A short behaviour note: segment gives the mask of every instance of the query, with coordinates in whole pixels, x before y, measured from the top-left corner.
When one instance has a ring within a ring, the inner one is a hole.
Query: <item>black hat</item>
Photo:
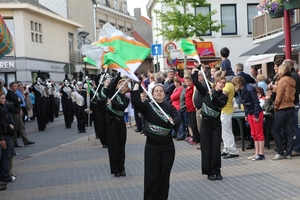
[[[43,81],[43,77],[40,71],[40,69],[37,73],[37,75],[36,79],[37,81],[39,77],[41,81],[42,79]]]
[[[78,77],[77,85],[83,85],[83,74],[80,70]]]
[[[70,81],[69,77],[68,79],[68,74],[65,74],[65,79],[62,81],[68,80],[66,81]]]

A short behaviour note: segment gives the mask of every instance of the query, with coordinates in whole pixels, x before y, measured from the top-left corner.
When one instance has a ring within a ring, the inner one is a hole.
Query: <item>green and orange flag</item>
[[[130,78],[138,81],[138,79],[134,73],[150,53],[150,49],[143,44],[137,41],[133,38],[128,36],[122,32],[118,30],[109,23],[106,23],[100,31],[100,35],[99,40],[95,42],[91,45],[83,45],[81,49],[81,53],[85,55],[84,61],[100,69],[101,67],[105,68],[106,67],[116,70]]]
[[[181,40],[181,42],[180,47],[182,52],[187,56],[196,60],[199,64],[201,63],[195,46],[192,39],[188,38],[185,38]]]

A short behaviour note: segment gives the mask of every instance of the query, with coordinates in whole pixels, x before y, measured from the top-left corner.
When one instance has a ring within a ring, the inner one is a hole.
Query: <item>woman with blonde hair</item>
[[[294,95],[296,91],[296,84],[295,80],[291,77],[290,68],[286,65],[283,64],[279,66],[278,74],[278,78],[276,90],[276,98],[274,104],[274,109],[275,115],[274,122],[272,127],[271,132],[274,138],[277,148],[277,154],[272,160],[278,160],[286,158],[291,159],[292,150],[293,130],[292,130],[294,102],[295,97]],[[280,128],[284,128],[287,138],[283,139],[280,134]],[[284,155],[284,149],[282,145],[282,140],[286,140],[287,142],[286,151],[286,155]]]

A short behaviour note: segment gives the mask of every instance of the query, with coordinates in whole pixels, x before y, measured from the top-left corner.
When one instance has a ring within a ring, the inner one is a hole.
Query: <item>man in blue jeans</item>
[[[295,105],[292,116],[293,120],[293,136],[294,134],[293,141],[292,152],[292,156],[295,156],[300,155],[300,130],[298,126],[298,118],[299,102],[300,84],[300,78],[294,68],[294,63],[292,60],[288,59],[287,59],[283,61],[283,64],[289,67],[292,77],[296,82],[296,86],[295,99],[294,103]]]

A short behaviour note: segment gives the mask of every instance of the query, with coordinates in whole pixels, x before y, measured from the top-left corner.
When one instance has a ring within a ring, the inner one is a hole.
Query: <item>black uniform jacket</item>
[[[178,129],[180,125],[180,119],[177,111],[174,106],[167,102],[158,103],[159,106],[163,109],[166,114],[173,118],[173,119],[175,123],[175,127],[172,127],[172,126],[169,122],[162,114],[153,102],[152,103],[142,102],[140,98],[140,92],[138,91],[131,91],[131,101],[135,108],[137,108],[144,115],[146,123],[144,132],[147,137],[152,138],[157,140],[161,140],[172,137],[171,132],[172,132],[172,128]],[[157,126],[157,131],[152,131],[149,129],[149,124],[150,126],[152,125]],[[165,133],[168,131],[169,129],[168,134],[164,134],[163,135],[161,131],[166,131]]]

